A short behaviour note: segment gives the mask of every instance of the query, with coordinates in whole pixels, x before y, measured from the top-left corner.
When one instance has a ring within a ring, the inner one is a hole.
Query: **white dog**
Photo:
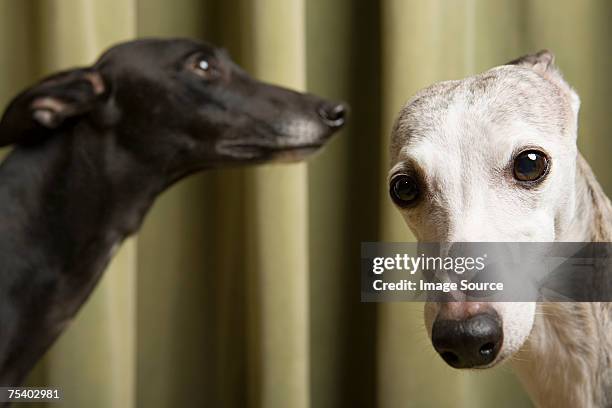
[[[540,51],[466,79],[437,83],[421,91],[408,102],[400,113],[393,131],[391,146],[390,194],[418,241],[431,242],[612,241],[612,206],[576,146],[579,98],[554,65],[554,57],[549,51]],[[426,326],[435,348],[450,366],[461,368],[489,368],[511,358],[515,370],[537,405],[544,407],[612,407],[612,306],[608,303],[455,303],[427,303],[425,309]]]

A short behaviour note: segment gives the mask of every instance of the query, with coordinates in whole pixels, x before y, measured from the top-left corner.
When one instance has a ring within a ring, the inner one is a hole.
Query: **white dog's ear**
[[[549,74],[553,70],[557,71],[554,62],[555,58],[553,53],[548,50],[542,50],[536,53],[525,55],[518,58],[507,63],[506,65],[515,65],[524,66],[530,68],[543,75]]]
[[[555,64],[555,57],[553,53],[545,49],[533,54],[525,55],[509,62],[505,65],[516,65],[530,68],[537,72],[542,76],[556,85],[568,96],[572,109],[577,116],[580,105],[580,101],[579,97],[572,87],[566,82],[561,73]]]

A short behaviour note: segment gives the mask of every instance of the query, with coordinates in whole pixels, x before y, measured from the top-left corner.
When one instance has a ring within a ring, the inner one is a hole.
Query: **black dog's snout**
[[[334,129],[339,128],[343,126],[345,122],[348,109],[345,104],[339,103],[324,103],[319,107],[318,112],[319,116],[327,126]]]
[[[501,322],[498,315],[494,312],[488,312],[475,315],[465,320],[439,320],[434,323],[432,331],[432,342],[436,350],[449,365],[456,368],[469,368],[483,366],[493,361],[497,355],[503,342],[503,331]]]

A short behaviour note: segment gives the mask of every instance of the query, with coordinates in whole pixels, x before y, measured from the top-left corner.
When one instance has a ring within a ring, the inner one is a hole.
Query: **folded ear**
[[[100,74],[91,68],[82,68],[59,73],[44,79],[37,84],[26,90],[12,100],[5,112],[0,122],[0,147],[15,143],[26,143],[31,142],[33,138],[40,138],[46,129],[57,129],[69,119],[88,113],[101,101],[106,98],[106,86]]]
[[[533,69],[539,73],[544,74],[549,70],[556,69],[554,65],[554,54],[548,50],[540,50],[539,52],[532,54],[528,54],[520,57],[507,63],[506,65],[518,65],[527,67]]]
[[[542,50],[536,53],[525,55],[509,62],[505,65],[516,65],[526,67],[532,69],[537,72],[542,76],[556,85],[564,92],[569,99],[573,111],[577,116],[580,105],[580,100],[577,94],[571,86],[566,82],[558,68],[556,67],[554,54],[548,50]]]

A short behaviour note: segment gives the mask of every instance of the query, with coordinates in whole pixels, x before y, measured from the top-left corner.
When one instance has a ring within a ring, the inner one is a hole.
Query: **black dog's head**
[[[135,151],[141,150],[145,159],[171,161],[182,168],[174,171],[187,171],[239,162],[257,162],[299,159],[321,147],[333,133],[344,124],[346,112],[344,105],[256,81],[235,65],[224,51],[210,45],[184,39],[147,39],[128,42],[111,48],[93,66],[63,72],[47,78],[19,95],[10,105],[0,123],[0,146],[10,144],[34,144],[83,122],[100,133],[115,135],[117,142]]]

